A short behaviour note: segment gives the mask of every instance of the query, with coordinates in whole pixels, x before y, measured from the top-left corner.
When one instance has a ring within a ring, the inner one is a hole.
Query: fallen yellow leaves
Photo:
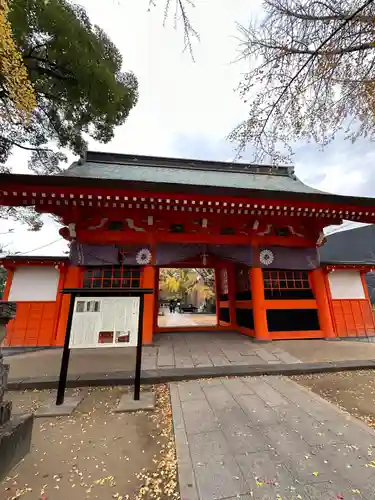
[[[113,486],[116,484],[115,481],[114,476],[108,476],[106,477],[105,477],[95,481],[94,484],[101,485],[110,484],[108,485]]]
[[[162,498],[175,499],[179,498],[177,478],[177,464],[172,419],[172,410],[170,400],[169,389],[166,384],[155,387],[157,402],[155,411],[148,417],[159,424],[160,435],[167,440],[166,444],[162,444],[159,440],[160,446],[160,457],[157,463],[157,467],[155,472],[143,471],[137,474],[137,478],[144,481],[138,492],[135,500],[141,500],[146,497],[152,499],[159,500]]]

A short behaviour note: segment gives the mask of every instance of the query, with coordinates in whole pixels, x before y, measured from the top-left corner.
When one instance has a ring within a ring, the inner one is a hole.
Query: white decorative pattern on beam
[[[163,211],[185,212],[189,211],[233,215],[256,215],[261,217],[274,216],[282,216],[290,218],[301,217],[312,217],[326,219],[330,218],[339,220],[344,219],[356,221],[375,217],[375,212],[361,210],[343,209],[324,207],[316,207],[296,206],[295,201],[293,206],[283,205],[275,205],[271,202],[251,203],[233,200],[225,201],[202,199],[198,197],[194,199],[179,198],[175,199],[166,196],[157,198],[146,196],[103,195],[76,193],[35,192],[19,191],[2,191],[3,196],[23,197],[18,203],[24,205],[48,205],[53,213],[52,207],[62,205],[57,199],[62,199],[65,206],[98,207],[106,207],[115,208],[119,207],[114,201],[125,201],[119,205],[122,209],[158,210]],[[154,205],[157,199],[159,205]]]

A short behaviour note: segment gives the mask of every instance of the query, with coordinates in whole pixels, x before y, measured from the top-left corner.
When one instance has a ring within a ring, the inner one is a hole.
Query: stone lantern
[[[0,481],[4,478],[15,465],[30,451],[33,420],[33,415],[24,415],[12,416],[12,403],[4,399],[7,383],[9,366],[4,364],[4,360],[1,350],[1,345],[6,335],[6,327],[9,321],[15,317],[16,309],[16,303],[4,301],[0,301]]]

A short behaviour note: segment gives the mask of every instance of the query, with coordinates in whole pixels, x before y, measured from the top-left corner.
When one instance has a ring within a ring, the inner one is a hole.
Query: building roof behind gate
[[[372,224],[342,231],[339,231],[333,234],[328,235],[326,243],[319,248],[320,260],[322,264],[333,264],[338,265],[342,264],[351,265],[375,265],[375,225]]]

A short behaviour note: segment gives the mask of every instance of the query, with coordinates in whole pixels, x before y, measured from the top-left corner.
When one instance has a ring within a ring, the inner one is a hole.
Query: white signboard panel
[[[332,299],[337,299],[341,300],[348,299],[364,299],[366,298],[364,289],[360,274],[358,271],[346,270],[336,270],[329,273],[328,276],[329,283]]]
[[[76,297],[74,306],[69,347],[75,348],[118,347],[133,347],[137,345],[139,311],[140,297]]]
[[[59,271],[51,266],[21,266],[15,270],[8,300],[19,302],[24,301],[28,302],[41,301],[56,301],[59,277]]]

